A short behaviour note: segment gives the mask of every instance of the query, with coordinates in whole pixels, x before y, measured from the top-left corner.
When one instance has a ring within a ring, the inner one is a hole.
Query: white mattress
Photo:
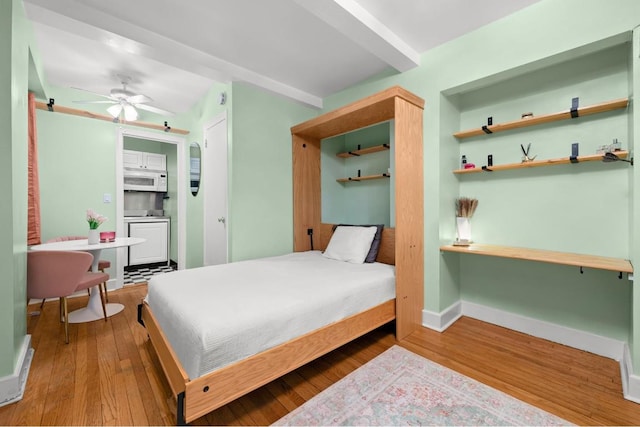
[[[155,276],[149,282],[147,302],[188,375],[192,379],[239,360],[287,341],[293,338],[395,298],[395,266],[378,263],[354,264],[324,258],[319,251],[291,253],[287,255],[179,271]]]

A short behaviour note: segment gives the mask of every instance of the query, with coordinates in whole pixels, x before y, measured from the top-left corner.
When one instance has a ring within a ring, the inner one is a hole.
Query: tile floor
[[[135,267],[127,267],[124,273],[124,278],[123,285],[130,285],[143,283],[147,283],[150,278],[155,275],[176,270],[177,266],[172,263],[171,267],[165,264],[161,265],[143,265]]]

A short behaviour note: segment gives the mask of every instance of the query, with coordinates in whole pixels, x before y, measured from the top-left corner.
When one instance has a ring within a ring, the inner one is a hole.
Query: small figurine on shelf
[[[465,197],[456,198],[455,204],[456,212],[456,223],[457,237],[453,244],[456,246],[467,246],[471,244],[471,234],[470,219],[473,215],[478,204],[478,200],[476,199]]]
[[[525,149],[523,145],[521,143],[521,149],[524,155],[522,159],[522,163],[532,162],[536,157],[537,156],[530,157],[529,155],[531,144],[532,143],[529,143],[526,150]]]

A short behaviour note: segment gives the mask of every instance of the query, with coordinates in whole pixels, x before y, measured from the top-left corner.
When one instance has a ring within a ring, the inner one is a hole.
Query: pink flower
[[[97,213],[92,209],[87,209],[86,217],[89,224],[90,229],[97,229],[101,224],[105,222],[108,218],[102,215]]]

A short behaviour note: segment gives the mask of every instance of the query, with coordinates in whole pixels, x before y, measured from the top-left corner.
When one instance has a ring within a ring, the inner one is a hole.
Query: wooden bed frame
[[[397,340],[403,339],[420,326],[424,296],[423,197],[423,164],[422,157],[424,100],[400,87],[395,86],[292,127],[293,169],[294,251],[305,251],[311,249],[309,231],[319,240],[313,249],[325,250],[332,233],[333,225],[321,223],[320,170],[320,146],[323,139],[390,120],[394,121],[392,141],[395,146],[394,168],[396,221],[395,228],[384,228],[377,261],[396,266],[396,298],[373,308],[331,324],[198,378],[189,379],[148,305],[144,303],[139,305],[139,321],[146,327],[171,389],[177,400],[177,424],[190,422],[275,379],[395,319]]]
[[[151,342],[155,350],[171,389],[177,400],[177,424],[182,425],[190,422],[230,402],[367,333],[395,319],[395,300],[391,300],[377,306],[306,334],[195,379],[189,378],[157,321],[150,307],[144,301],[139,307],[139,320],[146,328]],[[377,261],[394,265],[395,257],[395,229],[384,228]],[[318,250],[325,249],[331,236],[333,225],[322,223]]]

